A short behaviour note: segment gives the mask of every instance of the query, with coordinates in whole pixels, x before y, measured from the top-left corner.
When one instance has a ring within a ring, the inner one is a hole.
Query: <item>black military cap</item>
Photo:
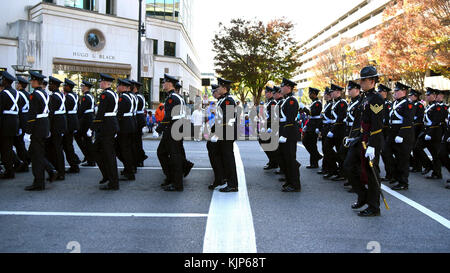
[[[20,76],[17,76],[17,81],[22,84],[29,84],[29,81]]]
[[[68,86],[72,88],[76,85],[74,82],[66,78],[64,81],[64,86]]]
[[[214,90],[218,88],[219,86],[215,84],[212,84],[211,87],[212,90]]]
[[[281,88],[278,86],[274,86],[273,89],[274,89],[274,93],[280,93],[281,92]]]
[[[329,87],[326,87],[324,91],[325,96],[326,95],[330,95],[331,91]]]
[[[393,90],[388,87],[382,84],[379,84],[378,87],[378,92],[389,92]]]
[[[404,90],[408,90],[412,88],[399,82],[396,82],[395,85],[394,91]]]
[[[426,90],[426,95],[439,94],[439,91],[435,89],[428,87],[426,88],[427,92]]]
[[[114,80],[115,79],[111,76],[107,74],[100,73],[100,81],[113,82]]]
[[[283,79],[281,86],[281,87],[288,86],[292,87],[293,88],[297,85],[296,83],[288,79],[284,78]]]
[[[174,85],[180,81],[174,77],[167,74],[164,74],[164,82],[172,82]]]
[[[177,89],[181,89],[182,87],[182,86],[178,81],[175,85],[176,90]]]
[[[341,87],[334,84],[331,84],[330,91],[330,93],[334,91],[342,91],[345,89]]]
[[[63,82],[58,79],[54,77],[50,76],[47,78],[49,78],[49,82],[52,83],[57,83],[55,84],[59,85]]]
[[[349,81],[347,85],[347,89],[349,90],[354,89],[361,89],[361,86],[353,81]]]
[[[5,79],[6,79],[12,82],[16,81],[17,79],[6,71],[3,71],[2,74],[2,78]]]
[[[33,80],[43,80],[47,77],[37,72],[33,71],[29,71],[29,73],[32,81]]]
[[[129,82],[133,85],[138,86],[136,87],[141,87],[143,84],[134,80],[132,80]]]
[[[93,86],[93,84],[88,81],[84,80],[82,80],[82,85],[87,86],[85,87],[92,88]]]
[[[216,79],[218,80],[218,85],[221,86],[230,86],[232,83],[232,81],[227,80],[220,78]]]
[[[312,87],[309,87],[309,93],[313,93],[317,95],[318,93],[319,95],[320,90]]]
[[[421,92],[418,91],[414,89],[411,89],[409,93],[409,96],[414,96],[412,95],[419,97],[422,95]]]
[[[273,93],[274,92],[274,88],[270,87],[271,86],[266,86],[265,88],[265,92],[268,93]]]
[[[47,80],[43,80],[43,85],[48,85],[48,81]]]
[[[126,79],[119,79],[121,78],[117,79],[118,85],[131,86],[131,82]]]
[[[357,80],[360,80],[370,78],[377,78],[382,75],[380,75],[378,74],[377,69],[373,66],[365,66],[360,72],[360,78]]]

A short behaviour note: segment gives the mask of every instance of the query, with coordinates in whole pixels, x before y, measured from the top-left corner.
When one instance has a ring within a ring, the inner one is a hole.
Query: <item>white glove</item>
[[[19,128],[19,130],[18,135],[22,135],[22,129]]]
[[[320,133],[320,130],[317,128],[316,127],[315,133],[318,134]]]
[[[286,143],[287,142],[287,138],[286,138],[282,136],[279,138],[279,143]]]
[[[348,147],[350,144],[351,140],[347,138],[346,137],[344,145]]]
[[[447,140],[447,142],[449,142],[450,144],[450,136]]]
[[[304,104],[301,102],[299,104],[299,108],[301,109],[305,108]]]
[[[149,128],[146,126],[145,125],[142,129],[142,133],[145,134],[149,132]]]
[[[367,159],[368,157],[371,162],[375,157],[375,151],[374,147],[371,147],[369,146],[366,151],[365,156]]]
[[[24,140],[27,141],[31,141],[31,135],[26,133],[24,135]]]
[[[266,131],[266,129],[265,128],[261,128],[260,131],[260,133],[265,133]]]
[[[425,139],[426,141],[430,141],[432,139],[431,136],[427,135],[426,134]]]
[[[210,141],[214,143],[216,143],[217,142],[219,138],[215,135],[211,137]]]
[[[268,128],[267,130],[267,134],[268,132],[269,134],[272,132],[271,128]]]
[[[86,133],[86,134],[88,137],[92,137],[92,131],[93,130],[89,129],[88,130]]]
[[[398,135],[395,139],[395,143],[399,144],[403,143],[403,138],[399,136]]]
[[[334,136],[334,134],[330,131],[327,135],[328,138],[333,138]]]
[[[153,132],[153,136],[152,134],[153,138],[158,138],[159,136],[158,131],[157,133],[155,129]]]

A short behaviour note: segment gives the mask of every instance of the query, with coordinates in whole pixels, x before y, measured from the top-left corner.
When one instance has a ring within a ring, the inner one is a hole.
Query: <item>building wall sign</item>
[[[95,53],[81,52],[75,52],[75,50],[72,54],[73,57],[91,58],[93,59],[106,60],[115,60],[115,56],[102,54]]]
[[[99,30],[97,29],[89,29],[85,34],[85,43],[88,48],[93,51],[101,51],[105,46],[106,42],[104,34]]]

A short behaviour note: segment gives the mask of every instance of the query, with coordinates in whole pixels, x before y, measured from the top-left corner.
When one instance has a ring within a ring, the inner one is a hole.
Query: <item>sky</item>
[[[364,0],[254,0],[194,0],[192,39],[198,53],[200,60],[199,67],[202,73],[210,73],[214,72],[214,65],[213,61],[214,55],[212,51],[212,40],[218,29],[219,22],[228,23],[233,18],[256,19],[266,22],[276,18],[285,17],[294,23],[295,39],[300,42],[305,41],[322,29],[358,4]]]

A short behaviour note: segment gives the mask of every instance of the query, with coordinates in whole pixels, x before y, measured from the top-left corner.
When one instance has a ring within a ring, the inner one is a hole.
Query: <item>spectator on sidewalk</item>
[[[165,104],[161,103],[160,104],[155,112],[155,116],[157,124],[159,125],[160,123],[164,118],[164,105]]]
[[[203,115],[201,107],[201,105],[198,105],[198,106],[194,111],[191,117],[191,122],[193,123],[194,129],[194,141],[201,141],[202,137],[201,136],[201,130],[203,122]]]
[[[157,123],[156,118],[152,113],[150,110],[147,117],[147,126],[149,130],[149,133],[153,133],[153,128],[156,124]]]

